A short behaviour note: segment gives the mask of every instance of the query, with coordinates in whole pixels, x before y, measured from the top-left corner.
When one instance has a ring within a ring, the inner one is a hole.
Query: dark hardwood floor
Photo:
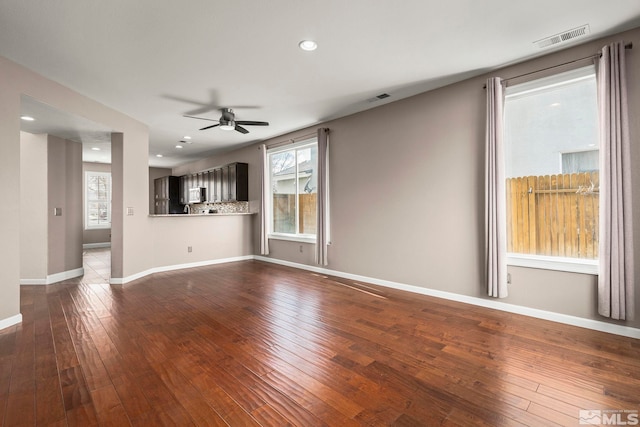
[[[125,286],[109,286],[102,275],[90,272],[82,279],[49,286],[22,286],[22,324],[0,331],[0,419],[4,426],[178,425],[261,426],[427,426],[578,425],[579,409],[640,409],[640,341],[473,306],[368,285],[256,261],[246,261],[152,275]]]

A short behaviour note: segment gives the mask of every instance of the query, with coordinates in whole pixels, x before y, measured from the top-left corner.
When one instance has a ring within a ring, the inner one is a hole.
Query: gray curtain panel
[[[485,202],[486,228],[485,232],[486,248],[486,269],[487,291],[489,296],[503,298],[507,296],[506,229],[506,206],[503,131],[503,93],[502,82],[500,78],[495,77],[487,80],[486,88],[487,96],[486,141],[485,174]]]
[[[316,249],[315,259],[317,264],[324,266],[328,265],[328,255],[327,251],[328,239],[328,201],[329,199],[328,194],[329,188],[328,184],[329,180],[328,171],[329,129],[325,128],[320,128],[317,132],[317,147],[318,151],[317,160],[317,226]]]
[[[598,298],[598,311],[600,315],[621,320],[632,320],[634,316],[634,270],[631,189],[630,139],[628,124],[626,73],[625,66],[625,46],[623,42],[617,42],[603,47],[597,69],[600,132],[600,216]]]

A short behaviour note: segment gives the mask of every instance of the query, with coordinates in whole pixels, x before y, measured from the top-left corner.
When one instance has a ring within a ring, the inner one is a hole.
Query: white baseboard
[[[251,260],[255,259],[253,255],[245,255],[247,256],[242,256],[196,262],[157,267],[149,269],[133,275],[122,278],[111,278],[109,283],[116,285],[122,285],[155,273],[198,267],[240,261]]]
[[[111,242],[103,242],[99,243],[89,243],[83,244],[83,249],[105,248],[110,247],[111,247]]]
[[[248,255],[244,256],[173,265],[153,268],[124,278],[111,278],[110,284],[122,285],[154,273],[247,260],[258,260],[329,275],[415,293],[474,305],[556,322],[617,335],[640,339],[640,329],[628,326],[620,325],[532,308],[506,303],[499,301],[463,295],[385,280],[348,273],[310,265],[303,264],[261,256]]]
[[[47,279],[45,278],[41,278],[43,279],[20,279],[20,285],[46,285],[47,283]]]
[[[503,311],[556,322],[584,328],[633,338],[640,339],[640,329],[636,328],[568,315],[491,300],[436,290],[358,275],[302,264],[261,256],[255,256],[254,259],[320,273],[387,287],[445,299]]]
[[[82,276],[84,275],[84,268],[77,268],[79,269],[70,270],[45,276],[47,277],[43,279],[20,279],[20,285],[48,285],[60,282],[66,280]]]
[[[1,319],[0,322],[0,330],[7,328],[20,323],[22,322],[22,314],[18,314],[5,319]]]

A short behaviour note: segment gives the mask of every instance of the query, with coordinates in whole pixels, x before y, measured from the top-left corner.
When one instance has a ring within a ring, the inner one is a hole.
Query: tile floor
[[[108,246],[107,248],[99,248],[85,249],[83,252],[83,262],[84,272],[83,283],[109,283],[111,268],[111,250]]]

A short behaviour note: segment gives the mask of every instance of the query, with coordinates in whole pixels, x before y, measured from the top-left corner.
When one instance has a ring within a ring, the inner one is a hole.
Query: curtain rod
[[[516,79],[545,71],[546,71],[583,61],[596,58],[601,57],[602,53],[597,53],[592,55],[563,63],[551,66],[519,75],[506,79],[504,79],[500,82],[503,84],[508,82],[508,81]],[[629,43],[625,45],[625,49],[629,50],[633,48],[633,43]],[[486,83],[482,88],[486,89]]]
[[[295,143],[300,141],[317,135],[317,131],[314,132],[305,134],[292,138],[282,141],[277,142],[269,145],[264,145],[268,149],[275,148],[277,147]]]

